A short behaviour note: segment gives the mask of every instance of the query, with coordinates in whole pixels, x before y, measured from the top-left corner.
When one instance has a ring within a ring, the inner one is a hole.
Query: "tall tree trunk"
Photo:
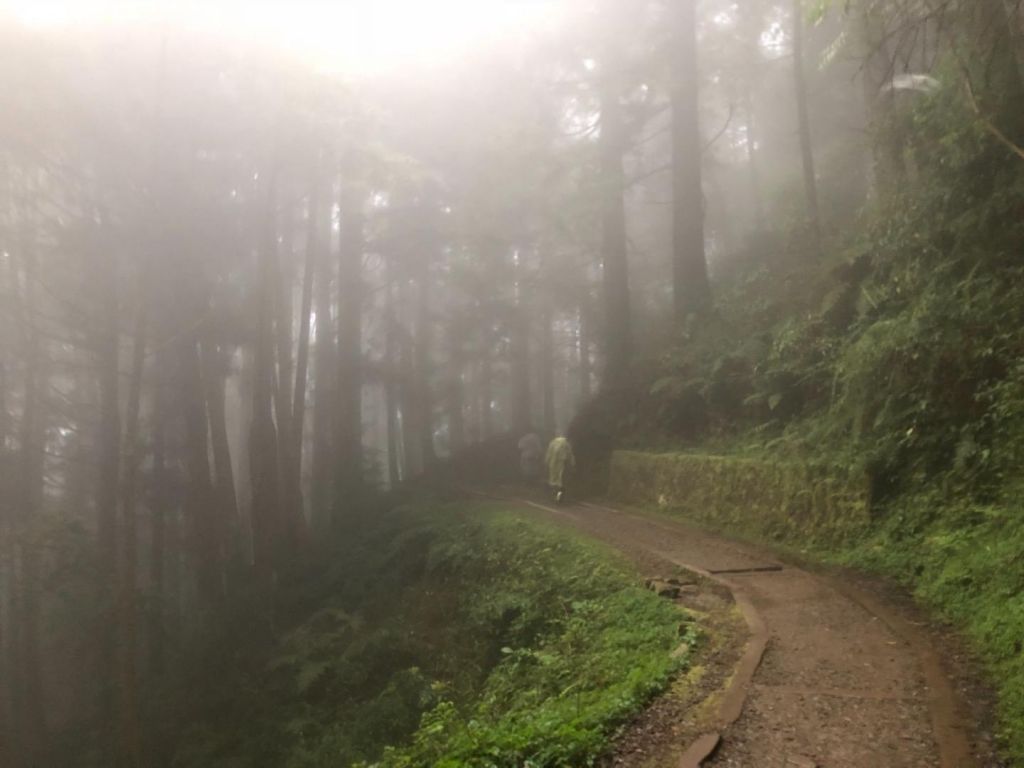
[[[339,196],[339,246],[338,369],[338,419],[336,429],[337,499],[347,501],[357,498],[363,482],[362,413],[362,283],[363,227],[362,201],[356,189],[348,179],[343,179]]]
[[[147,323],[147,302],[141,290],[134,335],[130,385],[125,415],[125,433],[124,444],[126,451],[122,480],[121,503],[122,540],[119,573],[118,606],[120,638],[118,660],[119,730],[117,764],[121,768],[138,768],[141,764],[141,750],[138,715],[138,685],[136,664],[137,652],[136,582],[138,549],[136,504],[139,469],[143,451],[140,438],[140,410],[145,358]]]
[[[301,298],[300,321],[292,417],[293,433],[290,453],[292,464],[290,469],[295,485],[300,487],[305,428],[305,421],[313,291],[317,263],[320,257],[318,252],[320,233],[318,227],[319,205],[319,180],[315,175],[310,188],[307,212],[307,232],[306,251]]]
[[[215,495],[210,463],[209,439],[210,427],[208,419],[198,339],[195,334],[186,334],[178,344],[179,368],[181,378],[181,402],[185,428],[185,466],[188,480],[186,498],[190,548],[196,567],[196,584],[202,608],[208,612],[220,605],[223,594],[222,558],[223,554],[223,521],[220,508]]]
[[[525,253],[518,251],[514,253],[514,303],[511,310],[510,347],[510,367],[512,380],[511,425],[513,430],[520,435],[532,430],[530,351],[530,325],[529,321],[530,309],[526,301],[526,284],[527,269]]]
[[[254,563],[257,580],[262,587],[269,587],[273,573],[278,566],[281,528],[280,522],[279,469],[277,449],[278,437],[272,414],[274,370],[273,309],[273,284],[276,237],[273,214],[276,209],[276,168],[267,185],[263,219],[264,227],[259,248],[259,274],[255,299],[256,309],[255,349],[253,367],[252,408],[249,449],[252,490],[252,513]]]
[[[542,297],[543,307],[541,314],[541,326],[540,373],[543,404],[543,429],[547,435],[555,434],[558,430],[555,408],[554,366],[553,331],[553,319],[549,296],[545,295]]]
[[[605,309],[605,363],[603,386],[612,388],[623,384],[627,377],[632,354],[632,342],[624,188],[623,155],[626,143],[626,133],[620,91],[617,82],[615,57],[609,55],[601,66],[600,89],[601,128],[599,140],[599,157],[601,181],[601,194],[603,285]]]
[[[751,90],[748,85],[744,95],[744,105],[747,121],[747,132],[746,136],[747,152],[747,161],[755,230],[761,233],[765,228],[764,203],[757,144],[757,127]]]
[[[280,215],[282,248],[273,248],[271,294],[273,303],[277,366],[272,398],[278,438],[277,454],[279,463],[281,513],[288,547],[295,550],[306,537],[305,521],[299,476],[293,472],[296,463],[293,454],[295,428],[292,421],[293,401],[292,333],[293,315],[291,261],[293,254],[292,209],[286,205]]]
[[[793,0],[792,10],[793,16],[792,36],[793,40],[793,62],[794,86],[797,108],[798,128],[807,211],[807,217],[812,239],[812,247],[817,255],[821,256],[822,234],[817,185],[808,104],[804,56],[804,9],[803,0]]]
[[[171,491],[167,466],[167,441],[168,401],[164,377],[167,371],[166,354],[161,346],[156,357],[155,366],[157,371],[153,421],[153,465],[149,504],[152,516],[149,564],[149,619],[147,632],[149,673],[157,680],[161,679],[165,670],[165,608],[166,532]]]
[[[451,344],[449,365],[448,400],[448,410],[449,452],[453,455],[462,451],[466,444],[465,436],[466,430],[464,413],[465,409],[465,387],[463,379],[464,369],[464,341],[461,327],[456,327],[449,332]],[[460,319],[454,319],[454,324],[458,326]]]
[[[117,577],[119,553],[117,530],[121,449],[121,429],[119,395],[119,320],[116,258],[106,249],[107,243],[101,243],[96,260],[98,268],[94,273],[98,318],[95,348],[100,401],[97,441],[98,474],[96,487],[98,596],[103,616],[99,641],[99,677],[100,711],[105,723],[107,743],[113,748],[117,743],[116,674],[118,634],[117,591]]]
[[[401,433],[399,429],[397,417],[400,390],[398,368],[398,332],[395,314],[395,288],[392,261],[388,258],[385,262],[384,290],[385,294],[385,351],[384,355],[385,397],[387,441],[388,473],[389,489],[395,490],[401,483]]]
[[[487,442],[494,436],[493,407],[493,374],[489,343],[489,339],[485,339],[479,365],[478,393],[480,405],[480,429],[482,441]]]
[[[465,375],[466,386],[464,390],[465,404],[468,420],[466,424],[467,436],[467,444],[471,446],[479,444],[482,439],[482,432],[479,390],[479,368],[476,360],[469,356],[465,364],[466,376]]]
[[[682,323],[688,315],[704,313],[711,304],[705,250],[704,221],[704,200],[701,169],[702,155],[699,120],[699,87],[696,27],[696,0],[676,0],[672,5],[673,12],[672,107],[673,251],[673,292],[676,323]]]
[[[894,132],[892,121],[895,105],[895,93],[891,87],[893,78],[892,61],[888,47],[885,22],[878,9],[870,2],[862,2],[859,19],[864,61],[861,77],[866,116],[871,140],[871,157],[869,183],[869,194],[885,196],[895,190],[899,181],[905,174],[901,140]]]
[[[277,366],[276,393],[280,396],[280,410],[275,406],[278,428],[282,438],[290,426],[293,372],[292,348],[293,338],[293,302],[292,261],[294,254],[293,209],[286,204],[278,213],[280,224],[280,245],[274,249],[273,278],[274,323]]]
[[[970,69],[971,85],[981,118],[987,121],[1019,147],[1024,143],[1024,119],[1020,105],[1024,99],[1024,77],[1021,70],[1021,63],[1024,59],[1024,51],[1020,50],[1020,35],[1015,33],[1004,0],[973,0],[962,4],[966,14],[966,32],[970,54]]]
[[[13,706],[17,767],[32,768],[42,764],[47,732],[43,694],[39,639],[39,555],[34,530],[43,492],[43,429],[41,411],[41,393],[47,382],[43,369],[44,360],[36,320],[34,294],[36,263],[27,236],[23,244],[24,283],[23,298],[17,288],[13,291],[20,320],[24,378],[22,416],[18,438],[19,454],[14,475],[15,494],[14,547],[15,552],[12,609],[16,634],[13,639],[12,666],[15,672]]]
[[[589,305],[590,299],[589,294],[584,294],[578,309],[578,346],[579,366],[578,370],[579,380],[578,390],[580,401],[585,403],[592,397],[592,390],[591,333],[590,334],[591,320]]]
[[[206,412],[210,430],[210,444],[212,448],[214,475],[214,492],[216,499],[216,515],[226,557],[235,566],[241,558],[240,525],[236,487],[226,416],[226,380],[229,373],[229,353],[219,348],[208,335],[200,344],[200,353]]]
[[[10,470],[13,457],[9,449],[11,434],[9,412],[7,408],[8,396],[7,366],[5,360],[0,360],[0,765],[15,765],[16,756],[14,713],[12,683],[17,672],[11,650],[14,602],[11,598],[11,592],[15,579],[12,567],[15,555],[14,543],[13,510],[10,505],[14,490],[11,486],[12,474]],[[0,282],[3,292],[10,293],[13,287]]]
[[[746,120],[746,132],[747,166],[753,212],[753,225],[755,233],[765,230],[764,202],[758,146],[758,123],[755,105],[754,94],[764,63],[761,51],[761,37],[764,27],[764,10],[761,0],[753,0],[746,4],[740,18],[740,32],[745,52],[745,66],[747,71],[742,83],[742,104]]]
[[[332,441],[332,431],[336,422],[334,381],[337,372],[335,323],[332,317],[332,292],[333,272],[331,254],[331,234],[333,226],[329,203],[331,198],[329,193],[321,203],[323,209],[323,241],[316,240],[318,265],[314,282],[316,323],[315,332],[313,399],[313,434],[310,500],[311,514],[314,529],[322,534],[329,526],[332,502],[334,460]]]
[[[397,388],[393,374],[389,374],[385,387],[386,426],[387,438],[388,476],[389,490],[393,490],[399,487],[402,479],[401,472],[401,433],[398,427],[397,412],[398,403]]]
[[[420,439],[420,418],[419,410],[422,405],[416,365],[415,338],[405,322],[397,326],[401,336],[399,358],[400,373],[402,469],[403,480],[408,480],[421,474],[425,468],[422,443]],[[407,309],[410,303],[408,295],[404,296],[400,294],[400,307]],[[404,293],[408,294],[410,287],[406,283]]]
[[[425,264],[416,284],[416,304],[415,335],[413,349],[413,358],[414,372],[413,381],[416,417],[415,423],[423,471],[433,468],[436,463],[436,455],[434,446],[433,399],[431,388],[432,369],[431,360],[432,337],[430,319],[430,275]]]

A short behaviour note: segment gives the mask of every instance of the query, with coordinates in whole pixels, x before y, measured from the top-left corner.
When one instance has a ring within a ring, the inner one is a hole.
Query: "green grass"
[[[319,593],[314,611],[278,637],[273,650],[260,664],[239,672],[217,700],[206,702],[176,751],[175,768],[286,766],[292,768],[361,765],[400,766],[580,766],[590,764],[604,751],[616,729],[669,683],[686,662],[669,654],[685,638],[693,645],[697,630],[685,612],[641,587],[633,568],[612,550],[494,505],[459,505],[419,510],[400,509],[366,527],[332,557],[333,567],[314,582]]]
[[[1024,572],[1024,509],[1014,501],[986,506],[945,499],[935,492],[903,497],[870,536],[846,551],[822,554],[828,559],[881,572],[906,584],[924,604],[962,629],[988,667],[999,696],[999,740],[1013,765],[1024,765]]]
[[[767,530],[742,509],[705,512],[692,518],[695,522],[748,541],[768,543],[804,558],[859,568],[886,576],[904,585],[936,616],[958,626],[984,664],[998,695],[999,743],[1011,765],[1024,765],[1024,512],[1017,493],[1008,493],[992,504],[972,503],[955,493],[935,490],[905,493],[873,511],[874,524],[857,536],[823,541],[812,526],[803,531],[799,526]],[[689,516],[684,506],[669,510],[649,508],[652,515]]]

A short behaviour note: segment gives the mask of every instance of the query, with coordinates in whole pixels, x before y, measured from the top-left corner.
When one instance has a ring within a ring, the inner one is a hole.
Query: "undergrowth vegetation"
[[[1000,690],[1003,743],[1012,759],[1024,762],[1024,534],[1019,481],[1024,444],[1024,168],[966,112],[961,87],[949,85],[923,97],[907,113],[906,178],[900,189],[870,205],[853,231],[835,235],[825,263],[795,249],[754,253],[720,271],[715,318],[695,320],[670,350],[637,374],[638,386],[595,400],[573,429],[583,454],[598,455],[609,446],[655,448],[795,460],[868,475],[871,481],[873,522],[865,536],[842,549],[817,554],[877,569],[905,581],[929,605],[964,628],[990,666]]]
[[[366,525],[332,556],[329,572],[315,580],[315,610],[279,636],[262,657],[240,666],[218,698],[203,703],[203,714],[179,742],[174,768],[283,766],[301,768],[349,766],[580,766],[590,764],[606,747],[614,730],[666,685],[687,660],[669,654],[681,642],[695,643],[697,629],[685,613],[642,587],[630,566],[609,550],[513,513],[481,505],[396,510]]]

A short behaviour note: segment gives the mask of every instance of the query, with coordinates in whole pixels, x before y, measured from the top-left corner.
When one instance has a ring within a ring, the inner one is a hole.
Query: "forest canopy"
[[[246,610],[270,636],[279,587],[332,537],[344,538],[395,493],[464,459],[516,469],[513,445],[523,434],[560,435],[586,407],[573,433],[611,442],[627,434],[677,443],[764,424],[773,437],[812,407],[851,407],[831,436],[837,443],[897,423],[870,450],[889,481],[903,476],[908,441],[933,439],[935,462],[952,467],[961,443],[870,399],[876,377],[851,356],[838,363],[842,332],[861,331],[907,297],[896,284],[934,272],[934,254],[960,254],[950,272],[963,279],[979,231],[1000,233],[985,245],[1003,256],[1018,243],[1000,223],[1019,211],[1024,134],[1020,3],[1005,0],[595,0],[220,3],[0,2],[0,749],[3,766],[61,765],[78,749],[97,765],[131,765],[168,734],[153,725],[175,677]],[[978,392],[1008,379],[1017,346],[1010,340],[988,357]],[[921,221],[940,219],[964,227],[921,235]],[[893,293],[859,294],[869,272]],[[813,316],[816,324],[777,330],[781,318]],[[916,260],[878,262],[887,249]],[[667,408],[634,407],[647,396]],[[880,358],[869,371],[898,369]],[[870,247],[850,245],[869,231]]]

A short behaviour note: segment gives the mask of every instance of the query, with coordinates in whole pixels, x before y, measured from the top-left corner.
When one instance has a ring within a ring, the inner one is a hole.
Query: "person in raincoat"
[[[565,436],[558,436],[553,439],[548,447],[546,455],[546,463],[548,471],[548,482],[554,493],[556,502],[561,502],[564,498],[566,476],[568,472],[575,468],[575,460],[571,444]]]

